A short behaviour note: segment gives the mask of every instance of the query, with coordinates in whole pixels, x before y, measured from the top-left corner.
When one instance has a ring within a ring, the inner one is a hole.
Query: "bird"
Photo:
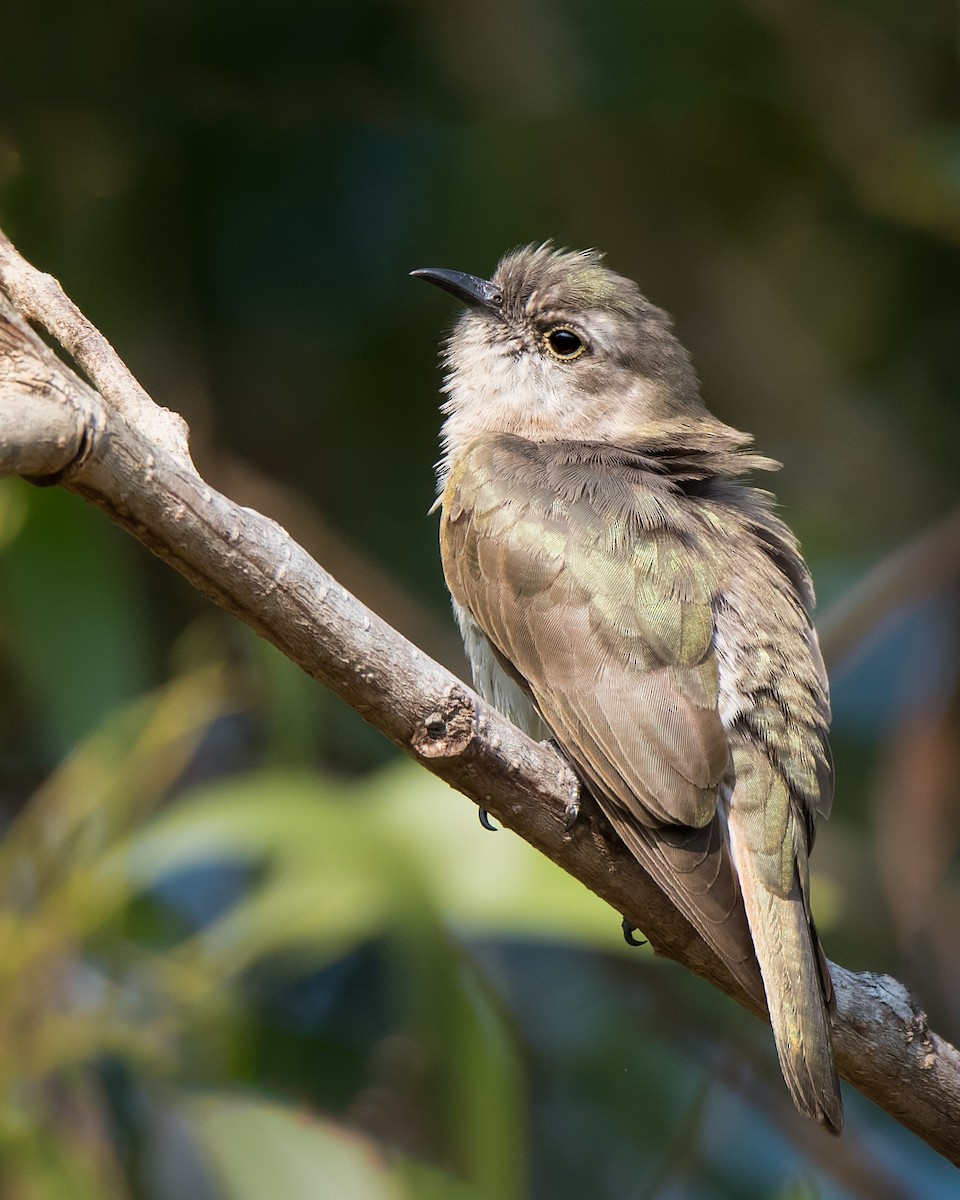
[[[811,915],[809,865],[817,817],[829,815],[834,791],[828,682],[812,619],[813,586],[795,535],[774,511],[775,496],[749,483],[751,473],[781,466],[753,450],[753,439],[708,412],[689,353],[674,334],[672,318],[593,250],[570,251],[547,242],[515,249],[502,258],[490,279],[438,267],[410,272],[456,297],[464,307],[443,351],[441,456],[437,468],[441,563],[478,693],[533,737],[552,739],[631,853],[751,995],[766,1002],[784,1080],[798,1110],[836,1134],[843,1126],[843,1106],[830,1029],[835,1002],[830,970]]]

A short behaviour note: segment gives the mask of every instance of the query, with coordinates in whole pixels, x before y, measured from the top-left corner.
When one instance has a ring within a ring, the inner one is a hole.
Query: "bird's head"
[[[643,297],[636,284],[604,267],[600,253],[557,251],[549,244],[512,251],[501,260],[490,281],[452,270],[430,268],[412,272],[457,297],[466,307],[447,344],[444,412],[449,416],[445,429],[448,455],[483,433],[511,433],[537,440],[579,440],[628,443],[663,422],[709,420],[699,395],[698,381],[686,351],[673,334],[670,316]]]

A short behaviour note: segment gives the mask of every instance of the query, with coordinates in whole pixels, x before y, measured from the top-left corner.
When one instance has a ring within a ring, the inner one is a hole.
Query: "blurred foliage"
[[[275,5],[64,3],[4,6],[0,47],[0,224],[34,263],[57,274],[158,400],[187,416],[199,465],[214,484],[278,518],[349,587],[440,659],[457,664],[429,509],[437,425],[435,347],[453,311],[405,272],[429,264],[487,273],[506,248],[532,240],[596,246],[674,315],[716,412],[787,464],[775,487],[815,572],[832,671],[839,795],[813,860],[819,921],[832,958],[905,978],[947,1037],[960,1033],[960,872],[957,853],[960,705],[956,526],[933,524],[957,504],[960,352],[960,136],[955,5],[884,0],[601,0],[599,4],[359,0]],[[538,1197],[940,1197],[954,1194],[953,1172],[897,1126],[850,1093],[847,1134],[835,1144],[791,1113],[765,1028],[680,971],[621,945],[615,915],[508,835],[483,835],[470,806],[394,755],[353,713],[248,635],[73,496],[8,480],[0,488],[0,1087],[0,1195],[15,1197]],[[836,606],[871,566],[926,529],[943,531],[900,572],[894,603],[865,605],[834,642]]]

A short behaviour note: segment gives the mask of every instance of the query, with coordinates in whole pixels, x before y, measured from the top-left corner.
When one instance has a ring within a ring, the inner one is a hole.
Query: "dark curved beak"
[[[493,283],[463,272],[440,268],[426,268],[411,271],[410,276],[424,279],[452,295],[468,306],[485,308],[493,312],[500,312],[503,299],[500,289]]]

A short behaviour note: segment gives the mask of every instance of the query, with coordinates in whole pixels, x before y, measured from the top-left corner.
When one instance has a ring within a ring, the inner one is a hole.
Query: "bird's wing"
[[[730,769],[730,748],[718,711],[718,667],[713,645],[712,583],[708,563],[693,551],[683,509],[662,482],[622,462],[604,462],[601,448],[582,454],[502,436],[476,444],[450,475],[444,497],[442,532],[443,565],[450,590],[526,688],[554,734],[633,853],[746,986],[756,993],[758,976],[735,873],[717,811],[719,790]]]

